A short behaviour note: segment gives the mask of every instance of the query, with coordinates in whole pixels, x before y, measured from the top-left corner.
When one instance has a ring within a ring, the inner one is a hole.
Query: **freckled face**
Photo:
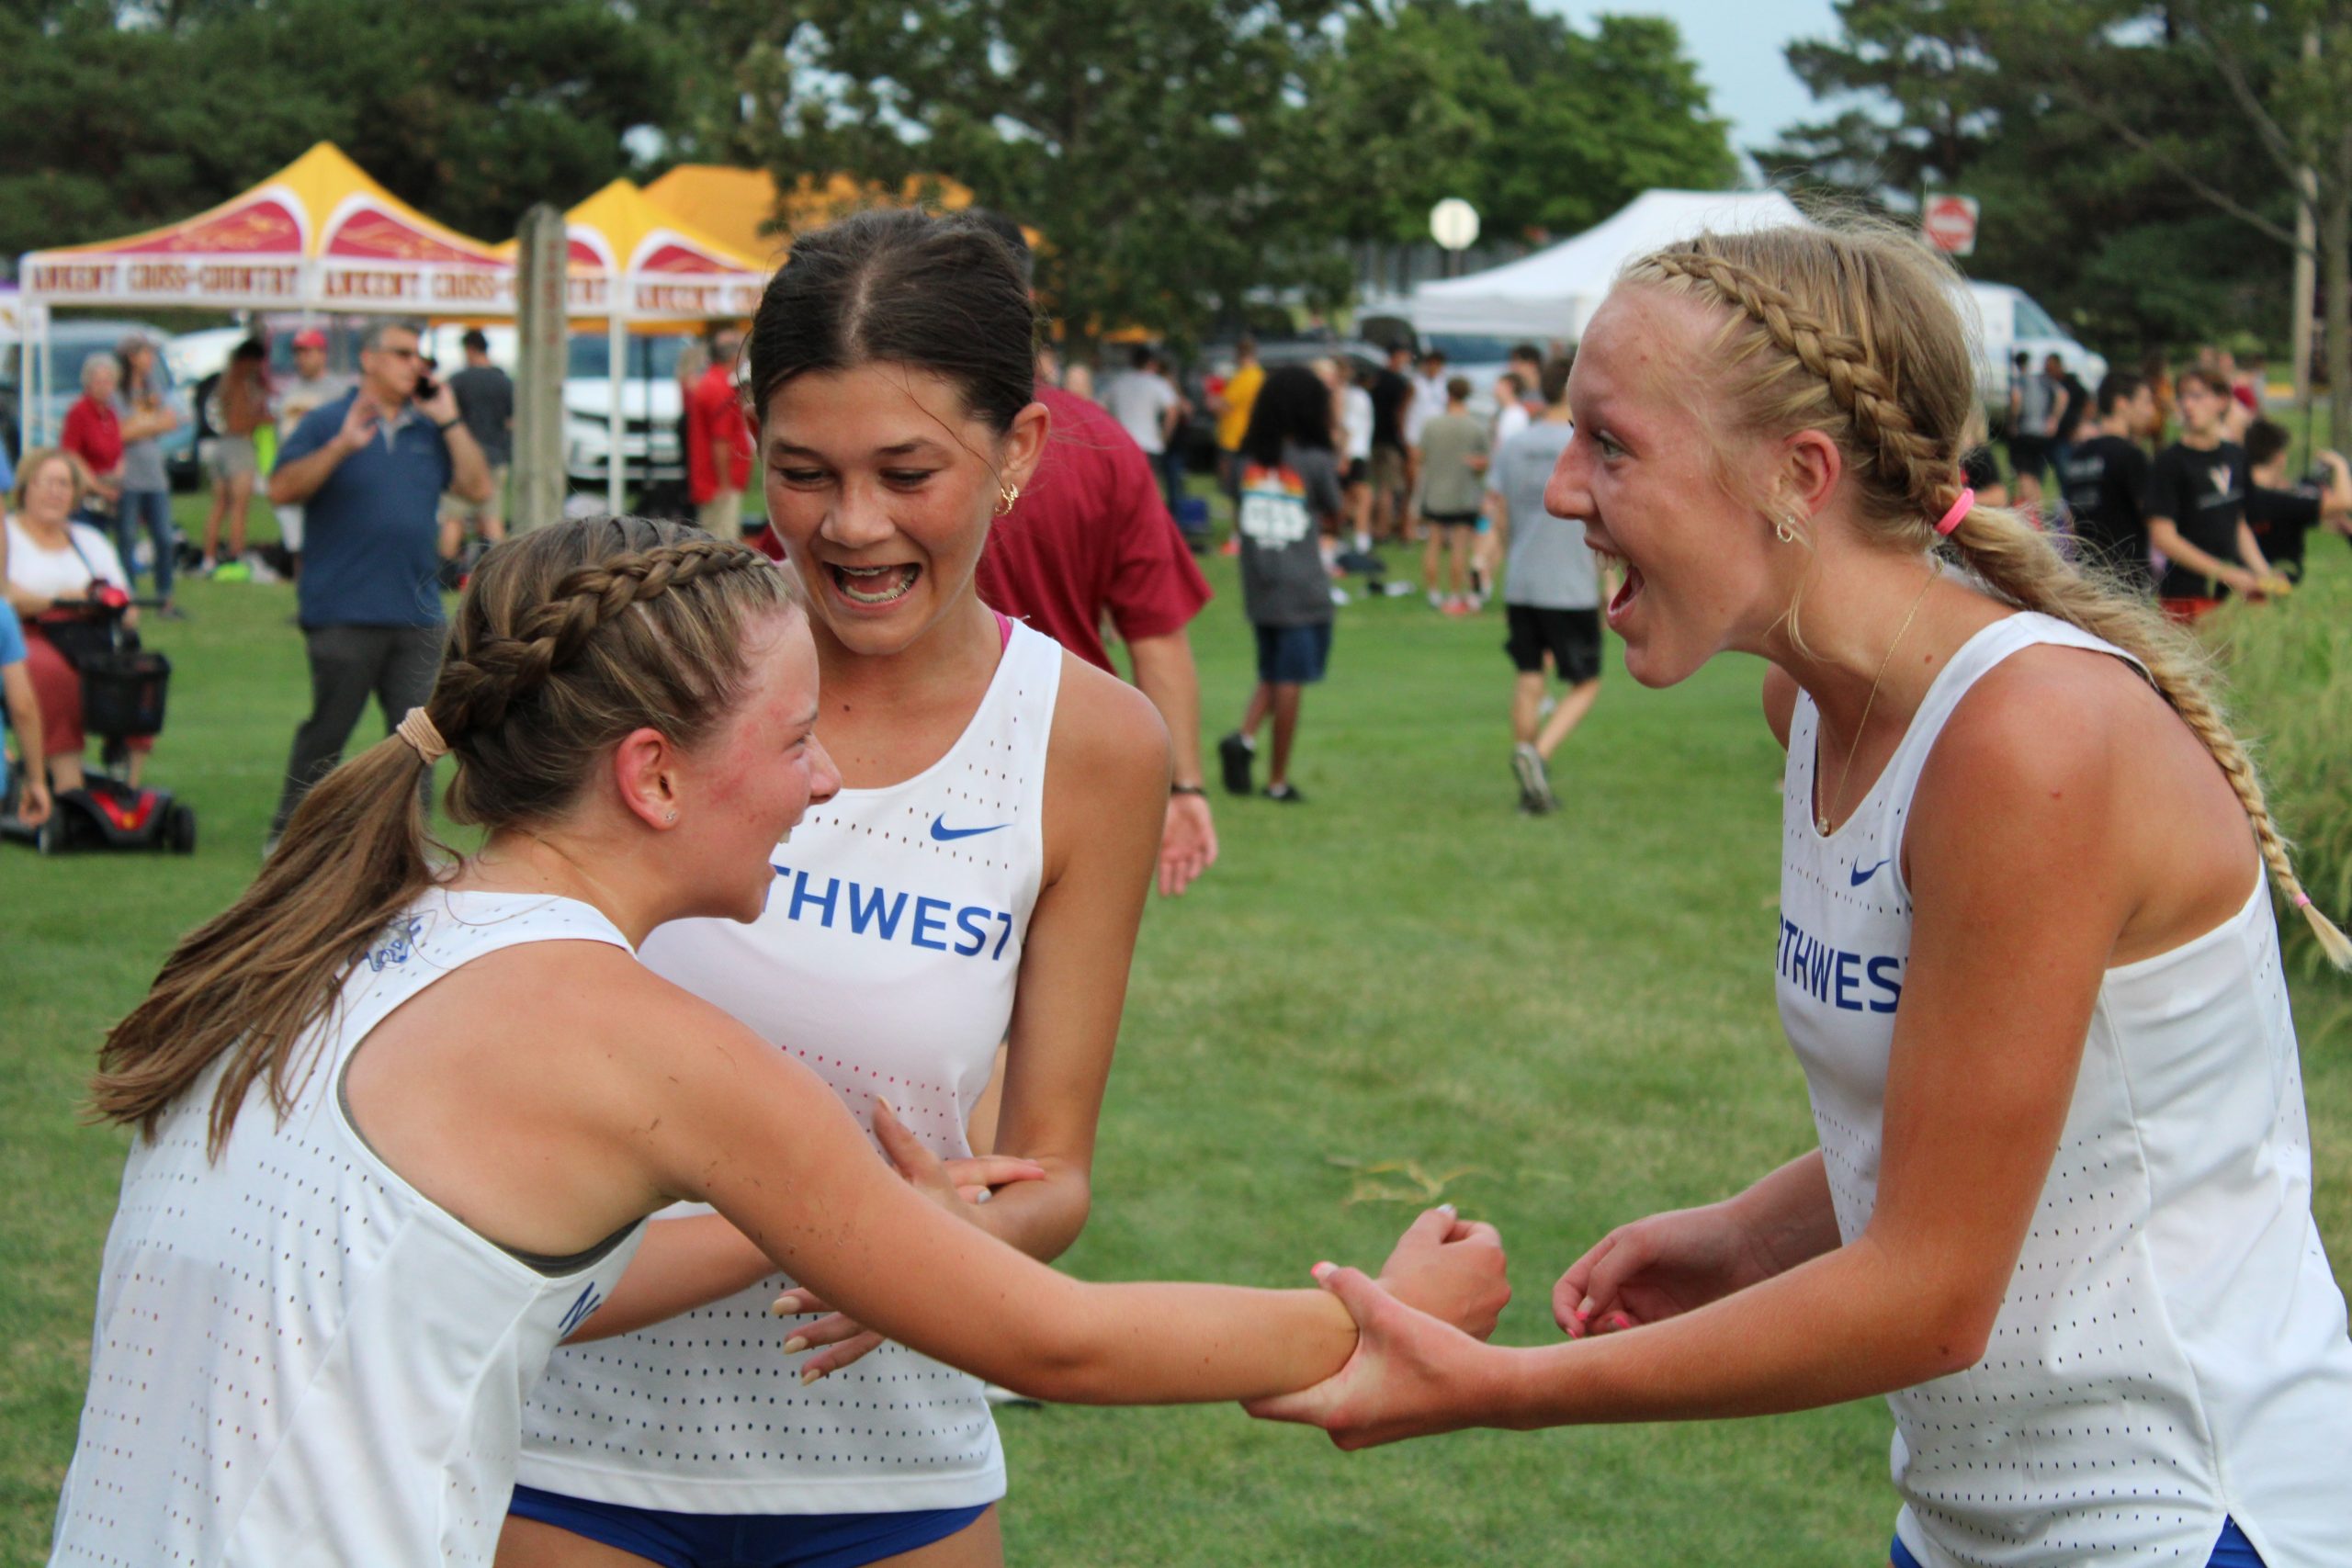
[[[761,431],[769,516],[824,630],[854,653],[896,653],[918,640],[967,596],[1003,482],[1023,482],[1035,459],[1023,423],[1042,434],[1044,410],[1033,403],[1007,437],[967,411],[962,390],[944,377],[901,365],[884,363],[794,377],[770,394]]]
[[[1760,480],[1767,454],[1754,439],[1711,432],[1703,350],[1715,319],[1701,305],[1648,288],[1620,287],[1595,314],[1580,344],[1568,386],[1575,431],[1546,488],[1545,505],[1553,514],[1585,524],[1587,545],[1622,566],[1625,580],[1607,606],[1608,624],[1626,641],[1628,673],[1649,687],[1674,685],[1725,648],[1758,649],[1788,604],[1787,561],[1772,556],[1773,532],[1756,508],[1727,494],[1713,457],[1720,438],[1736,479],[1744,465]]]

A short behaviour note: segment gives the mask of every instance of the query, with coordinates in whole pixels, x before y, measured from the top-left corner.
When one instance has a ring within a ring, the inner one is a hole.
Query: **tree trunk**
[[[2326,359],[2331,416],[2329,445],[2339,451],[2352,436],[2352,130],[2340,137],[2333,178],[2323,188],[2324,212],[2321,241],[2325,282]]]

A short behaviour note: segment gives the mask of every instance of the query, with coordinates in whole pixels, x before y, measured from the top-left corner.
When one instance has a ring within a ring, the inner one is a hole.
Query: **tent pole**
[[[608,511],[616,517],[625,511],[624,395],[627,388],[627,355],[628,337],[621,310],[624,290],[616,286],[609,299],[608,322],[608,355],[611,380],[608,416]],[[650,452],[649,403],[649,477]]]

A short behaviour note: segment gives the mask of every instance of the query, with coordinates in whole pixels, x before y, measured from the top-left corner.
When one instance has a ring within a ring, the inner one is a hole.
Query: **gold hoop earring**
[[[1008,514],[1017,502],[1022,491],[1017,484],[1000,484],[998,502],[994,515],[1001,517]]]

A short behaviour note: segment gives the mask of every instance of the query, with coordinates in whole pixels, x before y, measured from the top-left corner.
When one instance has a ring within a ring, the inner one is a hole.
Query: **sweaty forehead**
[[[1573,376],[1580,390],[1591,396],[1647,401],[1657,398],[1688,402],[1701,367],[1704,344],[1713,324],[1707,310],[1695,302],[1640,286],[1619,285],[1591,319],[1579,347]]]

